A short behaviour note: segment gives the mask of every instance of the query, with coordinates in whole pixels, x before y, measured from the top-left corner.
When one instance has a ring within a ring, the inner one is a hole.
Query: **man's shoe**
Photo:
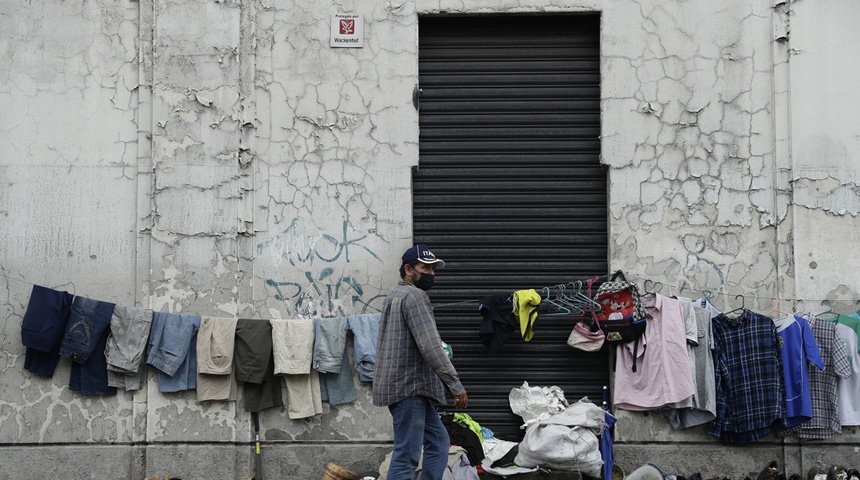
[[[821,468],[816,466],[817,467],[813,467],[808,471],[807,480],[827,480],[827,474]]]
[[[825,480],[848,480],[848,475],[846,469],[843,467],[834,465],[830,467]]]
[[[779,472],[779,467],[777,461],[773,461],[769,462],[767,466],[760,472],[756,478],[756,480],[777,480],[777,476]],[[845,478],[841,480],[846,480]]]
[[[860,480],[860,471],[852,468],[847,470],[847,474],[848,480]]]

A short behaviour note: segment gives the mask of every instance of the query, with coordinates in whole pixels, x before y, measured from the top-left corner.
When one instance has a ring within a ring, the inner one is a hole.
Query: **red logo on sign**
[[[351,35],[355,34],[355,20],[343,20],[343,19],[339,21],[339,30],[340,34],[345,35]]]

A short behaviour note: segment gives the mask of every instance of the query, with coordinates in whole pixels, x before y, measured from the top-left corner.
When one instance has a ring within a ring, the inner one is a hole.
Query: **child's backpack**
[[[595,318],[605,335],[607,345],[635,342],[633,351],[634,359],[632,370],[636,372],[636,358],[638,354],[639,340],[646,330],[646,312],[641,303],[638,287],[633,283],[627,281],[622,271],[618,270],[607,282],[600,285],[593,299],[603,306],[600,311],[594,313]]]

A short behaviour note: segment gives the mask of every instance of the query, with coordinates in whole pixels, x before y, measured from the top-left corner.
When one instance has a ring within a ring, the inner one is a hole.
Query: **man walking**
[[[387,406],[393,418],[394,448],[387,480],[413,480],[423,449],[422,480],[440,480],[445,470],[450,442],[448,434],[432,402],[446,404],[445,389],[455,398],[455,409],[466,409],[467,395],[451,362],[445,354],[426,291],[432,287],[437,269],[442,269],[446,263],[435,256],[426,245],[415,245],[403,253],[400,271],[401,279],[385,300],[380,321],[373,389],[373,403],[378,406]]]

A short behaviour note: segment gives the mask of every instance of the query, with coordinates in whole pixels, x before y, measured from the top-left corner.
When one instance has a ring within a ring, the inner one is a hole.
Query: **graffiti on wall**
[[[348,221],[343,221],[341,230],[335,235],[321,231],[306,235],[300,232],[300,219],[294,218],[288,227],[271,239],[257,245],[258,254],[270,251],[274,264],[284,270],[282,278],[267,278],[265,283],[274,298],[284,306],[287,315],[308,317],[319,316],[346,316],[359,313],[373,313],[379,311],[385,295],[376,293],[358,280],[354,274],[350,274],[345,264],[357,259],[382,262],[381,258],[365,243],[369,234],[362,235],[353,228]],[[336,266],[340,266],[341,275],[337,274]]]

